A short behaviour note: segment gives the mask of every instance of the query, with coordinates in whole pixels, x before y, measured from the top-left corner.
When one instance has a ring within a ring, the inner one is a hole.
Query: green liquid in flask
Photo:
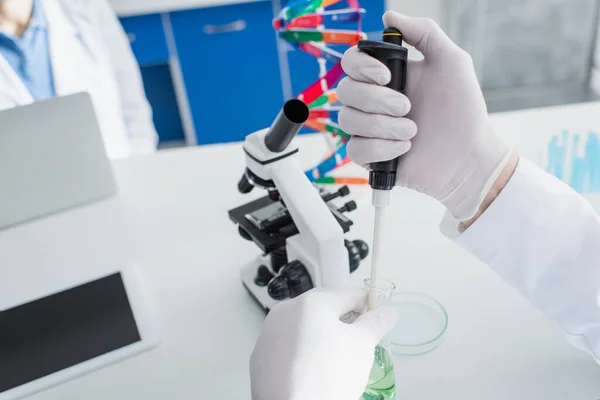
[[[361,400],[394,400],[396,396],[395,378],[394,376],[393,363],[390,352],[383,347],[378,345],[375,350],[375,358],[370,375],[367,388],[362,396]]]

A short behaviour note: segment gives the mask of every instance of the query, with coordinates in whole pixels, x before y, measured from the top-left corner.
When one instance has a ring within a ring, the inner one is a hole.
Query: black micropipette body
[[[359,41],[358,46],[359,49],[377,59],[387,66],[391,73],[391,80],[386,86],[403,94],[406,88],[408,56],[408,52],[406,48],[402,46],[402,35],[400,31],[394,28],[386,28],[383,33],[382,42],[363,40]],[[369,183],[374,190],[390,190],[395,186],[396,180],[396,174],[399,162],[399,156],[398,158],[376,162],[370,164]]]

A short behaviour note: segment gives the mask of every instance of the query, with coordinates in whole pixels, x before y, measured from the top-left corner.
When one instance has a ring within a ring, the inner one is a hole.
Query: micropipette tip
[[[381,245],[382,241],[381,238],[383,229],[385,208],[389,203],[389,191],[373,190],[373,203],[375,207],[374,229],[373,234],[372,259],[371,265],[370,280],[371,289],[368,294],[367,307],[369,310],[375,308],[375,295],[373,292],[373,288],[377,282],[379,259],[381,252]],[[376,192],[384,192],[380,194],[376,194]]]

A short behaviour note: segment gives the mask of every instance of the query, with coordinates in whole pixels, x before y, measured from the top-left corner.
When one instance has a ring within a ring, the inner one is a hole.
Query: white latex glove
[[[359,400],[367,385],[374,358],[374,348],[396,323],[396,313],[392,308],[380,307],[360,315],[353,323],[349,324],[340,321],[340,317],[351,311],[363,311],[365,303],[365,294],[362,290],[330,291],[314,289],[296,298],[284,302],[271,309],[250,360],[252,400]]]
[[[405,16],[388,10],[383,17],[384,25],[399,29],[403,34],[405,41],[423,54],[424,59],[409,62],[406,96],[384,86],[390,81],[390,72],[382,63],[353,47],[346,52],[342,61],[343,70],[349,75],[338,84],[337,95],[344,106],[339,115],[339,123],[344,130],[353,136],[347,148],[350,158],[359,165],[388,160],[402,155],[397,174],[397,184],[429,195],[442,202],[456,219],[463,221],[473,217],[491,186],[509,159],[512,150],[490,130],[486,105],[477,80],[471,57],[451,41],[433,20]]]

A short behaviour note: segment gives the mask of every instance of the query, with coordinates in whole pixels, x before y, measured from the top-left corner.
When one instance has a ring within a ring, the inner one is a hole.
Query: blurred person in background
[[[112,159],[152,153],[156,150],[157,134],[152,121],[152,113],[144,92],[139,68],[131,50],[128,39],[113,11],[106,0],[0,0],[0,110],[79,92],[87,92],[91,95],[107,152]]]

